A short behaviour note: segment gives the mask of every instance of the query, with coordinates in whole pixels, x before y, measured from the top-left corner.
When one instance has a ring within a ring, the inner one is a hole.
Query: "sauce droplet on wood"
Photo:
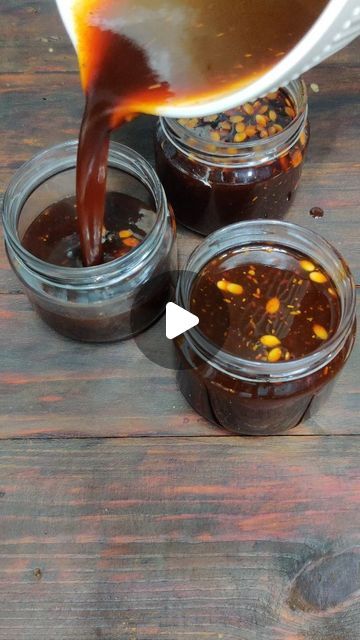
[[[310,209],[310,214],[314,219],[318,219],[323,217],[324,215],[324,211],[322,208],[318,207],[314,207]]]

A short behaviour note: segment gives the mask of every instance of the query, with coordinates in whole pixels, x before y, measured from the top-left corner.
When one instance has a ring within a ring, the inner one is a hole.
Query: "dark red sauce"
[[[23,247],[37,257],[46,262],[56,265],[67,267],[81,267],[82,265],[76,201],[75,197],[68,197],[49,206],[37,216],[25,233],[22,242]],[[139,246],[154,225],[157,215],[147,204],[134,197],[114,192],[106,193],[105,216],[101,231],[101,239],[103,262],[107,262],[122,257]]]
[[[201,271],[193,286],[191,294],[191,311],[199,317],[201,331],[216,345],[241,358],[269,362],[286,361],[301,358],[315,351],[337,331],[340,318],[340,301],[334,284],[320,267],[300,253],[280,248],[254,246],[250,249],[241,249],[226,253],[215,258]],[[218,301],[219,289],[223,295],[223,303],[219,306]]]

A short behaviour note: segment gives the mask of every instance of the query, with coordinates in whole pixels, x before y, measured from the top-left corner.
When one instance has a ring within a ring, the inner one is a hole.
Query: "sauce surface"
[[[190,131],[192,137],[196,137],[202,140],[211,142],[232,143],[236,144],[274,136],[286,129],[296,117],[297,113],[296,105],[288,92],[282,89],[261,98],[252,103],[247,103],[222,113],[198,118],[178,119],[178,123]],[[238,150],[232,146],[226,150],[231,155]],[[216,145],[209,145],[208,151],[216,152]]]
[[[59,266],[76,268],[82,266],[76,201],[75,197],[68,197],[53,204],[48,207],[36,217],[25,233],[21,244],[31,253],[43,261]],[[101,239],[104,262],[109,262],[115,259],[122,257],[140,245],[155,223],[157,215],[154,211],[150,210],[148,205],[129,195],[109,191],[106,196],[104,224],[101,231]]]
[[[335,285],[321,267],[302,254],[284,247],[254,245],[243,249],[236,249],[218,256],[205,266],[196,279],[191,292],[191,311],[201,319],[199,326],[204,335],[220,348],[234,355],[250,360],[271,362],[286,361],[301,358],[320,348],[336,331],[339,325],[341,312],[340,300]],[[222,305],[218,304],[218,290],[224,295]]]

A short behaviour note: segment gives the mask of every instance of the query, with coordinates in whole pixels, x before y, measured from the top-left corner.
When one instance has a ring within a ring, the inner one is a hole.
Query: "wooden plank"
[[[351,75],[342,74],[341,99],[338,92],[334,93],[333,70],[328,67],[320,67],[323,83],[319,94],[313,94],[310,99],[312,130],[312,138],[308,157],[297,197],[287,219],[319,231],[337,245],[351,266],[356,278],[360,283],[360,255],[357,245],[357,234],[353,232],[358,219],[359,183],[359,161],[357,145],[360,124],[359,85]],[[2,148],[0,152],[0,190],[5,188],[13,173],[19,165],[44,148],[77,136],[83,102],[77,74],[13,75],[2,76],[3,84],[0,112],[2,123]],[[136,149],[149,160],[153,162],[153,130],[156,118],[142,117],[115,133],[114,138]],[[179,241],[183,261],[200,239],[192,234],[180,235]],[[0,252],[0,280],[2,293],[13,290],[7,271],[7,261]],[[323,220],[312,220],[308,211],[314,206],[321,206],[326,212]],[[353,117],[349,121],[349,109]],[[16,121],[16,135],[13,129]]]
[[[5,0],[1,9],[0,38],[0,73],[31,74],[45,72],[78,72],[76,55],[63,25],[55,4],[52,0]]]
[[[0,111],[2,136],[0,184],[3,189],[16,168],[35,154],[47,147],[78,136],[83,104],[83,99],[77,74],[67,75],[63,74],[25,75],[5,74],[1,76]]]
[[[146,359],[133,341],[107,345],[88,345],[74,342],[58,335],[43,324],[37,317],[24,296],[12,295],[0,296],[0,347],[1,359],[0,382],[0,438],[34,436],[102,436],[126,437],[177,435],[228,435],[203,420],[188,407],[177,388],[174,372],[161,368]],[[360,366],[359,338],[352,356],[339,378],[331,397],[315,417],[293,430],[289,435],[308,434],[360,434],[358,373]],[[171,344],[160,335],[160,325],[154,325],[145,335],[150,344],[157,344],[160,350],[171,350]]]
[[[358,640],[360,625],[360,536],[360,439],[351,437],[328,438],[302,437],[294,438],[167,439],[163,440],[4,442],[0,450],[1,529],[0,552],[0,640],[104,640],[171,640],[175,638],[201,640]]]

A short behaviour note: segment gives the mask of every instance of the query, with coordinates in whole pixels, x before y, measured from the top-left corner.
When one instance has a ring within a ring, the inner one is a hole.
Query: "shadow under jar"
[[[223,135],[217,142],[217,131],[211,131],[211,117],[202,119],[209,122],[209,136],[200,136],[198,128],[191,122],[193,129],[183,125],[183,121],[160,117],[157,126],[155,144],[156,168],[170,203],[173,207],[177,221],[195,232],[206,235],[224,226],[240,221],[261,218],[279,219],[285,215],[292,202],[299,183],[309,139],[307,95],[305,84],[300,80],[295,80],[279,92],[288,100],[293,118],[283,130],[263,138],[255,117],[265,115],[269,125],[274,125],[267,113],[263,114],[262,101],[238,108],[254,111],[249,117],[245,111],[243,122],[236,123],[236,115],[227,114],[227,122],[234,120],[234,132],[238,129],[241,133],[233,135],[233,141],[223,142]],[[243,137],[240,130],[252,121],[254,130],[258,127],[258,137],[235,142]]]
[[[81,260],[76,257],[79,241],[76,225],[70,214],[77,210],[74,203],[77,143],[73,141],[49,149],[36,156],[20,168],[13,178],[5,194],[3,206],[3,219],[6,249],[10,263],[36,310],[45,322],[60,333],[71,338],[88,342],[108,342],[128,338],[144,330],[160,316],[172,294],[173,284],[170,273],[176,268],[177,260],[174,218],[167,205],[166,196],[154,170],[139,154],[120,144],[112,143],[109,151],[107,187],[110,203],[140,202],[143,206],[134,218],[126,217],[126,223],[140,232],[141,241],[132,237],[134,247],[124,253],[120,248],[118,258],[106,257],[111,261],[92,267],[81,267]],[[70,213],[67,220],[70,230],[64,239],[71,254],[70,259],[64,251],[64,263],[57,262],[60,244],[54,244],[51,261],[46,261],[46,247],[64,231],[64,205]],[[34,239],[31,234],[43,229],[43,216],[55,214],[53,226]],[[112,223],[116,225],[116,214],[123,215],[120,207],[112,206],[109,213]],[[28,249],[32,245],[36,248],[37,256],[23,247],[25,243]],[[114,240],[121,244],[121,238],[114,232]],[[42,238],[44,242],[44,249],[37,245]],[[106,237],[106,246],[112,246]],[[125,237],[124,246],[130,242]],[[54,210],[60,203],[60,210]],[[124,236],[131,235],[125,230]]]
[[[279,433],[292,428],[314,413],[328,396],[334,380],[350,355],[354,342],[356,326],[355,313],[355,288],[349,269],[338,252],[319,235],[293,224],[275,221],[250,221],[229,226],[214,233],[201,243],[190,257],[177,288],[176,303],[200,316],[200,324],[175,340],[175,346],[179,362],[178,383],[185,398],[200,415],[219,426],[238,434],[263,435]]]

